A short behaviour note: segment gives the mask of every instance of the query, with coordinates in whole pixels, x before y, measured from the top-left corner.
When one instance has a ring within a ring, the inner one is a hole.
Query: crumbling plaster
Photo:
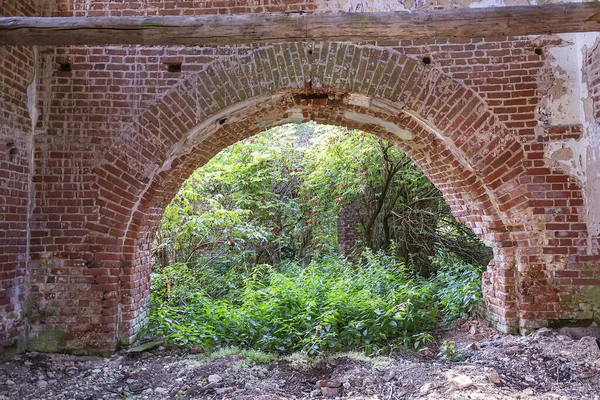
[[[320,8],[324,11],[337,11],[342,10],[346,12],[378,12],[401,11],[409,12],[416,9],[439,9],[462,8],[483,8],[513,6],[538,5],[536,4],[582,2],[579,0],[481,0],[477,1],[469,0],[335,0],[333,1],[320,3]]]
[[[553,75],[552,83],[543,99],[539,111],[540,120],[546,125],[571,125],[580,124],[584,127],[582,139],[571,139],[560,141],[551,141],[546,145],[545,160],[548,166],[561,169],[575,179],[586,190],[585,203],[588,225],[588,250],[592,250],[592,238],[600,236],[600,165],[600,127],[595,121],[592,98],[588,88],[588,82],[583,70],[584,63],[590,50],[600,43],[600,33],[560,34],[563,44],[548,49]],[[543,126],[537,129],[543,130]]]

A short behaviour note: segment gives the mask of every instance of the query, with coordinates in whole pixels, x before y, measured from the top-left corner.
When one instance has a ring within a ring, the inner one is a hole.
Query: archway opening
[[[361,131],[312,123],[282,125],[227,147],[191,175],[166,209],[155,242],[151,318],[151,329],[171,341],[202,346],[234,345],[272,351],[303,351],[311,353],[340,349],[364,349],[378,352],[399,344],[419,344],[438,323],[448,323],[481,302],[481,272],[492,257],[491,251],[466,226],[455,219],[441,193],[407,155],[392,143]]]
[[[527,198],[516,181],[524,171],[519,167],[507,170],[505,165],[494,161],[499,157],[510,165],[521,160],[520,146],[511,135],[498,138],[503,132],[496,119],[483,108],[472,109],[468,101],[456,103],[455,109],[466,107],[473,116],[464,121],[464,115],[424,118],[427,112],[417,113],[407,109],[404,102],[326,89],[288,89],[250,98],[223,109],[191,127],[175,125],[179,130],[187,129],[184,134],[172,137],[166,129],[162,139],[171,143],[167,151],[159,153],[153,168],[146,170],[143,186],[126,228],[123,244],[119,321],[119,335],[121,342],[130,343],[146,324],[148,317],[152,244],[163,212],[183,183],[197,167],[204,164],[226,147],[276,126],[311,121],[370,132],[402,149],[423,171],[442,193],[456,218],[467,225],[484,243],[493,247],[494,257],[483,277],[486,316],[501,331],[514,332],[519,324],[517,306],[513,231],[509,230],[514,210],[524,207]],[[148,119],[142,120],[143,126],[154,127],[158,120],[148,114]],[[193,114],[179,114],[171,118],[173,125]],[[151,132],[147,130],[147,138],[153,138]],[[476,135],[480,131],[488,134]]]

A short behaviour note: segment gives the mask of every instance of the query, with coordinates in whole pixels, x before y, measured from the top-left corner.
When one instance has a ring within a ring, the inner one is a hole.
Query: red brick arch
[[[548,118],[548,99],[558,78],[551,47],[567,44],[560,38],[513,37],[460,40],[425,38],[395,42],[254,45],[230,47],[122,46],[26,48],[0,45],[0,99],[0,229],[0,356],[27,349],[41,351],[112,352],[119,339],[128,343],[145,319],[152,238],[163,208],[189,173],[225,146],[288,118],[359,127],[385,137],[400,128],[410,131],[415,139],[398,142],[443,191],[455,214],[495,247],[495,257],[486,274],[484,287],[489,314],[500,328],[525,331],[554,322],[599,319],[600,254],[593,186],[594,169],[572,171],[565,166],[576,159],[563,160],[571,141],[595,149],[590,127],[576,119]],[[252,1],[216,2],[178,0],[141,3],[137,1],[25,0],[0,6],[0,15],[59,15],[66,16],[197,15],[233,13],[350,11],[337,2],[302,0],[258,4]],[[582,68],[592,100],[598,99],[598,46],[590,50]],[[169,72],[165,64],[183,62],[181,74]],[[57,70],[57,64],[70,63],[71,71]],[[426,54],[433,60],[429,66],[421,62]],[[551,158],[554,151],[564,163]]]
[[[96,168],[100,195],[100,232],[111,237],[111,244],[120,248],[120,280],[116,298],[110,300],[119,303],[118,322],[120,339],[128,342],[144,321],[149,289],[150,250],[161,212],[191,172],[227,146],[264,130],[268,127],[288,122],[313,121],[362,129],[391,140],[408,153],[442,191],[456,216],[467,223],[476,233],[495,248],[495,259],[487,272],[485,290],[490,317],[504,330],[516,330],[519,325],[518,303],[514,248],[516,244],[514,235],[524,230],[518,217],[527,213],[528,196],[519,180],[525,175],[523,147],[498,120],[476,93],[433,67],[388,49],[344,43],[325,43],[316,45],[300,44],[272,45],[249,51],[247,55],[214,61],[170,90],[161,100],[145,109],[136,125],[131,128],[133,146],[121,149],[112,147],[104,163]],[[397,138],[401,135],[413,135],[409,141]],[[94,259],[106,256],[95,253]]]

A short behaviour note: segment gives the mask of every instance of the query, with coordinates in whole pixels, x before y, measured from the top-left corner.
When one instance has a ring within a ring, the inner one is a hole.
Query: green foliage
[[[168,341],[188,345],[197,344],[206,349],[222,346],[268,352],[300,352],[311,355],[348,350],[359,350],[377,354],[401,345],[419,347],[432,341],[429,331],[441,321],[450,321],[474,309],[481,300],[481,269],[468,263],[487,265],[490,253],[465,227],[455,221],[439,192],[418,168],[398,148],[363,132],[313,124],[303,124],[276,128],[227,148],[190,177],[165,211],[155,246],[155,266],[152,277],[150,330]],[[362,236],[358,248],[365,250],[351,261],[337,258],[337,217],[344,207],[352,207],[360,219]],[[262,352],[248,358],[265,359]]]
[[[433,337],[430,333],[425,332],[421,332],[412,336],[413,346],[416,350],[417,349],[421,347],[424,347],[430,343],[432,343],[434,338]]]
[[[227,298],[213,299],[205,293],[199,280],[190,276],[190,270],[180,265],[160,275],[154,275],[153,282],[156,289],[152,293],[151,329],[155,334],[163,335],[170,342],[185,344],[198,344],[206,348],[221,346],[237,346],[271,352],[288,352],[301,351],[309,354],[356,349],[373,354],[381,352],[394,345],[420,345],[429,342],[431,337],[422,333],[435,328],[439,319],[450,317],[441,310],[458,311],[465,303],[463,298],[444,299],[441,292],[449,282],[457,292],[472,285],[473,275],[465,274],[443,283],[434,278],[426,279],[412,273],[394,257],[381,252],[375,255],[367,250],[365,254],[366,264],[354,263],[332,257],[315,260],[305,268],[297,264],[289,264],[279,272],[266,265],[258,266],[246,275],[242,287],[231,290]],[[167,272],[171,283],[170,296],[166,291]]]
[[[306,206],[314,217],[308,222],[316,220],[321,227],[323,218],[334,222],[342,208],[350,207],[358,218],[362,235],[358,248],[369,248],[374,251],[393,249],[398,258],[423,275],[428,275],[436,271],[429,259],[440,251],[455,253],[467,262],[488,264],[491,253],[466,227],[456,221],[438,189],[431,183],[420,169],[400,150],[390,143],[360,131],[335,128],[315,136],[312,141],[312,150],[308,159],[303,184],[300,190],[304,197],[313,199]]]
[[[438,270],[432,281],[437,287],[437,291],[438,301],[445,316],[450,320],[454,320],[459,318],[465,313],[470,313],[474,311],[476,307],[482,304],[481,291],[481,276],[483,271],[483,267],[465,264],[458,257],[447,254],[434,260]]]
[[[453,340],[445,340],[440,348],[439,356],[446,361],[455,362],[464,361],[464,354],[461,350],[457,349]]]
[[[158,265],[164,267],[173,262],[194,263],[199,269],[215,263],[232,267],[265,263],[277,267],[285,260],[299,261],[305,266],[315,257],[335,255],[337,248],[337,225],[339,212],[345,207],[351,207],[359,218],[361,235],[357,249],[369,248],[374,251],[395,249],[395,256],[411,268],[426,276],[436,271],[429,259],[440,251],[454,253],[468,263],[487,264],[491,253],[463,225],[456,222],[440,193],[406,155],[389,143],[364,132],[314,124],[280,126],[224,150],[190,177],[165,211],[155,247]]]
[[[259,364],[268,364],[278,359],[277,355],[253,349],[244,349],[234,346],[227,346],[218,349],[205,355],[200,357],[199,361],[203,364],[206,363],[210,363],[220,358],[232,355],[243,355],[248,360],[253,361]]]

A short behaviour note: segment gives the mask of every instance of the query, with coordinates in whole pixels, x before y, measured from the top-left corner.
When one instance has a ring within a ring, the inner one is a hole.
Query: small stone
[[[339,388],[323,387],[321,387],[321,393],[322,393],[324,397],[338,397],[340,393]]]
[[[207,382],[210,384],[216,384],[221,382],[222,381],[222,377],[218,374],[208,375]]]
[[[383,378],[385,382],[389,382],[393,380],[395,378],[396,374],[397,373],[393,370],[392,370],[385,374]]]
[[[580,378],[588,378],[593,376],[597,374],[598,373],[598,369],[592,367],[582,372],[582,373],[580,376]]]
[[[203,349],[202,347],[198,345],[195,345],[191,347],[190,352],[194,354],[202,353]]]
[[[418,349],[418,353],[428,358],[433,358],[435,357],[435,353],[428,348],[426,347],[419,350]]]
[[[11,380],[8,380],[5,382],[7,386],[14,386],[15,384],[15,382]]]
[[[477,332],[477,327],[474,325],[470,327],[469,332],[471,335],[475,335]]]
[[[509,355],[513,355],[518,354],[519,350],[519,347],[517,346],[513,346],[505,349],[505,354]]]
[[[133,384],[129,385],[129,391],[135,394],[138,394],[143,392],[146,388],[142,382],[136,382]]]
[[[93,374],[97,374],[101,372],[101,369],[93,369],[92,372]]]
[[[419,392],[422,395],[426,395],[431,389],[432,383],[427,383],[420,387]]]
[[[535,392],[534,391],[532,388],[527,388],[523,390],[523,394],[529,396],[533,396]]]
[[[348,382],[344,382],[343,385],[344,390],[346,390],[347,391],[351,389],[351,384]]]
[[[579,343],[584,344],[586,344],[595,348],[597,348],[596,339],[597,338],[589,336],[585,336],[580,339],[579,338]]]
[[[459,389],[469,388],[467,387],[473,386],[473,384],[472,380],[468,377],[464,375],[455,374],[451,374],[449,378],[449,382],[455,387]]]
[[[480,349],[477,343],[473,342],[471,343],[464,348],[467,350],[477,351],[480,350]]]
[[[492,383],[498,385],[500,385],[502,381],[499,375],[496,371],[494,371],[487,375],[488,380]]]
[[[37,383],[37,387],[43,389],[47,387],[48,383],[47,381],[43,380],[38,380]]]
[[[168,389],[160,387],[158,387],[154,389],[154,393],[161,395],[167,395],[169,391]]]
[[[342,386],[342,385],[341,381],[337,380],[330,380],[332,381],[327,381],[326,386],[330,388],[338,388]]]
[[[129,378],[131,379],[126,379],[126,383],[129,384],[133,384],[135,381],[135,379],[133,379]]]
[[[552,332],[553,332],[551,329],[545,327],[538,329],[535,333],[535,335],[539,337],[544,337],[551,336]]]
[[[226,387],[224,388],[219,388],[215,389],[216,394],[220,396],[226,394],[234,392],[236,389],[233,387]]]
[[[153,341],[147,342],[143,344],[129,349],[127,352],[132,353],[142,353],[146,352],[163,344],[163,340],[156,340],[158,341]]]

